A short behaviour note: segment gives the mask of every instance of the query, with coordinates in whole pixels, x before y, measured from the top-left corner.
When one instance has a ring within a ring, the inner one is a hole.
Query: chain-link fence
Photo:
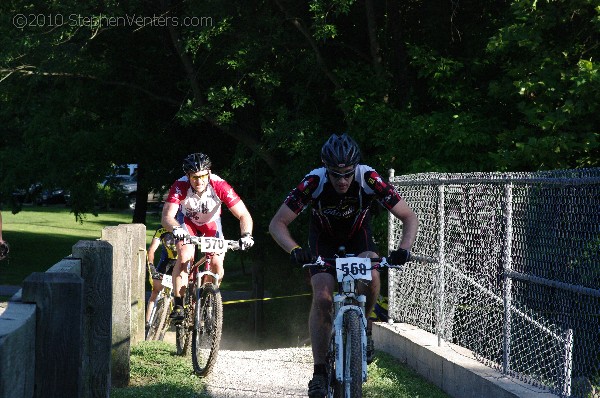
[[[479,173],[457,174],[428,173],[395,177],[391,174],[390,179],[417,214],[420,224],[413,252],[435,258],[433,263],[409,263],[401,273],[389,273],[390,315],[394,320],[411,324],[438,335],[441,344],[442,339],[469,349],[477,360],[506,374],[566,397],[600,397],[600,168],[529,173]],[[389,238],[390,246],[396,246],[401,233],[401,222],[390,216]]]

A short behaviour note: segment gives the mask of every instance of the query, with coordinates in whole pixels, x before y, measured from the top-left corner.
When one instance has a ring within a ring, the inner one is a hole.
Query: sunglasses
[[[344,178],[345,179],[350,179],[355,173],[356,168],[352,169],[352,170],[342,173],[337,172],[330,169],[327,169],[328,174],[333,178],[337,180]]]
[[[197,176],[195,175],[190,175],[188,176],[190,180],[198,181],[199,180],[206,180],[208,179],[210,174],[208,173]]]

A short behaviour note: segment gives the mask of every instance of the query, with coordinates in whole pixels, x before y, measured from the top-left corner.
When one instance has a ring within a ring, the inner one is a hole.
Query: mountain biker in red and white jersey
[[[171,187],[162,212],[162,224],[167,230],[172,231],[175,238],[181,239],[186,235],[224,238],[221,223],[221,204],[224,203],[234,216],[239,219],[241,235],[240,244],[244,250],[249,249],[254,243],[252,236],[253,222],[251,215],[240,197],[228,183],[217,175],[211,173],[211,162],[209,157],[202,153],[192,153],[185,158],[182,165],[185,176],[175,182]],[[172,273],[175,301],[175,307],[170,317],[177,322],[184,319],[183,300],[188,281],[188,270],[194,260],[195,246],[184,244],[180,239],[177,243],[178,256]],[[219,275],[219,282],[223,277],[224,273],[223,266],[224,253],[220,254],[213,254],[211,264],[211,271]],[[179,210],[182,216],[177,216]]]
[[[400,265],[407,261],[410,248],[414,242],[418,227],[417,217],[393,186],[385,182],[373,168],[360,163],[360,150],[355,141],[346,134],[338,135],[333,134],[322,147],[321,154],[323,166],[308,173],[296,188],[291,191],[271,221],[269,231],[276,242],[289,253],[291,261],[298,264],[310,263],[313,257],[320,256],[330,258],[336,256],[339,246],[345,246],[347,252],[362,257],[379,257],[371,230],[371,207],[377,202],[403,222],[403,233],[398,249],[390,253],[390,263]],[[323,397],[326,393],[326,357],[332,324],[331,313],[333,294],[336,284],[335,269],[329,268],[325,270],[312,268],[310,272],[313,297],[309,320],[314,366],[314,374],[308,389],[308,397]],[[308,205],[311,205],[308,248],[302,248],[291,235],[288,226]],[[380,280],[378,271],[372,271],[372,283],[368,286],[362,286],[361,291],[367,298],[365,313],[370,315],[380,291]],[[373,359],[374,346],[369,329],[367,353],[368,363]]]

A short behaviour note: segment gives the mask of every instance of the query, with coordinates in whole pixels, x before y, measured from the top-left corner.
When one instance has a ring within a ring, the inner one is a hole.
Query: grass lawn
[[[97,217],[91,214],[86,217],[82,223],[76,221],[69,208],[62,205],[53,206],[27,206],[19,213],[13,214],[9,211],[2,211],[3,227],[3,237],[10,245],[10,257],[0,263],[0,285],[21,285],[23,279],[33,272],[43,272],[62,259],[70,254],[74,245],[81,240],[94,240],[100,238],[102,229],[107,226],[131,223],[132,219],[132,210],[108,212],[101,212]],[[147,243],[160,223],[160,216],[156,214],[147,214]]]

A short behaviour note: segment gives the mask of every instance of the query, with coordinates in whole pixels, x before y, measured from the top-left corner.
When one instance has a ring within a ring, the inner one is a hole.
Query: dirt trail
[[[306,397],[308,384],[313,370],[311,347],[293,347],[291,348],[284,348],[260,350],[220,350],[217,362],[211,374],[206,379],[207,391],[212,398],[238,398],[271,397],[275,398],[284,397]],[[175,343],[175,337],[173,332],[168,332],[165,336],[165,341]]]

